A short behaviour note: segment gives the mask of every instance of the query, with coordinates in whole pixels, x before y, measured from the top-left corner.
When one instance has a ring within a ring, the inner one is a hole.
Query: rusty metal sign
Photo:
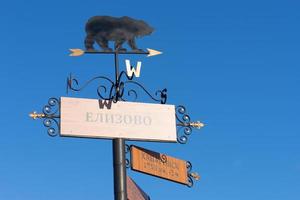
[[[187,162],[167,155],[152,151],[139,147],[135,146],[131,146],[131,168],[132,170],[144,173],[161,178],[186,185],[189,185],[188,176]]]
[[[135,183],[128,175],[127,178],[127,199],[130,200],[150,200],[150,197]]]

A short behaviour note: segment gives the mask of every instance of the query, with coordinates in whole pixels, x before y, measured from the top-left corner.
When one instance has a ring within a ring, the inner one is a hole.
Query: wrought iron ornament
[[[186,162],[187,166],[187,171],[188,183],[187,185],[188,187],[192,187],[194,183],[194,180],[198,181],[199,179],[200,181],[200,177],[198,173],[196,172],[192,172],[192,166],[191,162],[188,161]]]
[[[186,109],[184,106],[180,105],[176,107],[176,114],[177,124],[176,124],[178,128],[177,129],[177,141],[181,144],[186,144],[188,140],[188,138],[191,134],[192,132],[192,128],[196,128],[199,129],[205,126],[204,125],[204,124],[199,121],[195,122],[191,122],[190,116],[186,113]]]
[[[126,167],[127,169],[131,167],[130,156],[130,152],[131,146],[127,144],[125,146],[125,152],[126,156],[127,156],[125,161],[126,165]]]
[[[47,132],[49,136],[54,137],[58,135],[60,131],[60,124],[59,120],[60,116],[60,101],[56,98],[53,97],[48,99],[48,104],[43,107],[42,112],[44,112],[40,114],[35,112],[29,114],[30,117],[34,119],[41,118],[39,119],[44,119],[43,121],[43,125],[47,128]]]
[[[143,85],[138,82],[133,80],[134,76],[129,77],[124,70],[119,75],[117,83],[111,79],[107,77],[103,76],[98,76],[91,79],[81,86],[79,86],[79,81],[71,75],[67,78],[67,94],[69,90],[77,92],[81,91],[91,83],[95,81],[99,81],[99,84],[97,88],[97,94],[100,99],[105,100],[111,100],[115,102],[119,100],[124,101],[136,101],[138,98],[137,92],[135,88],[128,89],[128,87],[132,86],[143,91],[146,94],[154,101],[163,104],[165,104],[167,100],[167,89],[157,90],[153,96]]]

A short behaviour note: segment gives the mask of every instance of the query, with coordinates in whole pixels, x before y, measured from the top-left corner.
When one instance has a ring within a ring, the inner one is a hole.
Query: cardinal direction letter
[[[99,98],[99,107],[100,109],[104,109],[105,106],[107,109],[111,109],[112,104],[112,100],[100,100]]]
[[[140,77],[141,63],[142,65],[141,61],[139,61],[137,62],[137,66],[135,69],[132,65],[131,67],[130,60],[125,59],[127,60],[125,60],[126,65],[127,75],[130,77],[134,76],[133,75],[137,77]]]

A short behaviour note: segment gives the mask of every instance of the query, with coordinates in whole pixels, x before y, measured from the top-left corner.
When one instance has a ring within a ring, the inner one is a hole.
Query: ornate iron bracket
[[[79,81],[71,75],[67,78],[67,94],[69,90],[77,92],[81,91],[91,83],[97,80],[101,81],[97,88],[97,93],[99,98],[105,100],[111,100],[115,102],[119,100],[126,101],[130,100],[132,101],[136,101],[138,97],[136,89],[128,89],[124,86],[130,86],[128,85],[134,86],[140,89],[149,96],[152,100],[156,102],[160,102],[161,104],[165,104],[167,100],[167,89],[157,90],[153,96],[143,85],[136,81],[133,81],[133,76],[129,77],[124,70],[119,75],[117,83],[109,78],[104,76],[98,76],[91,79],[81,86],[79,86]],[[103,84],[102,81],[107,82],[108,86]]]
[[[204,127],[204,125],[203,123],[199,121],[195,122],[191,122],[190,116],[187,114],[186,113],[186,109],[184,106],[180,105],[175,108],[176,110],[176,117],[177,121],[176,126],[178,127],[177,130],[177,141],[181,144],[186,144],[188,140],[189,134],[190,136],[192,132],[192,128],[196,128],[199,129],[203,127]]]
[[[47,132],[49,136],[54,137],[58,135],[59,134],[60,124],[59,120],[60,118],[60,101],[56,98],[53,97],[48,99],[48,104],[43,107],[42,112],[43,113],[38,113],[35,111],[29,114],[29,116],[35,120],[38,119],[44,119],[43,121],[43,125],[47,128]]]
[[[125,147],[125,151],[126,157],[125,161],[126,167],[127,169],[131,167],[131,163],[130,158],[131,154],[130,156],[131,146],[126,144]],[[129,155],[128,157],[126,156]]]
[[[196,180],[196,181],[200,180],[200,177],[198,173],[196,172],[191,172],[192,170],[192,166],[191,162],[188,161],[186,162],[187,166],[187,172],[188,182],[187,186],[190,187],[192,187],[194,183],[194,180]]]

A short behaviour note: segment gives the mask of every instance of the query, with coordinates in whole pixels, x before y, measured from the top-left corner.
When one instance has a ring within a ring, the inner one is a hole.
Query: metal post
[[[113,139],[113,155],[114,175],[114,190],[115,200],[127,200],[127,193],[126,188],[127,190],[126,181],[126,172],[125,153],[125,140],[123,139]]]
[[[113,158],[114,178],[114,199],[117,200],[127,200],[127,196],[126,175],[126,170],[125,149],[125,140],[123,139],[117,138],[119,139],[113,139]],[[118,58],[118,54],[117,51],[114,55],[115,63],[115,81],[116,85],[115,85],[117,94],[119,91],[119,71]],[[116,96],[116,101],[118,101],[118,93]]]

